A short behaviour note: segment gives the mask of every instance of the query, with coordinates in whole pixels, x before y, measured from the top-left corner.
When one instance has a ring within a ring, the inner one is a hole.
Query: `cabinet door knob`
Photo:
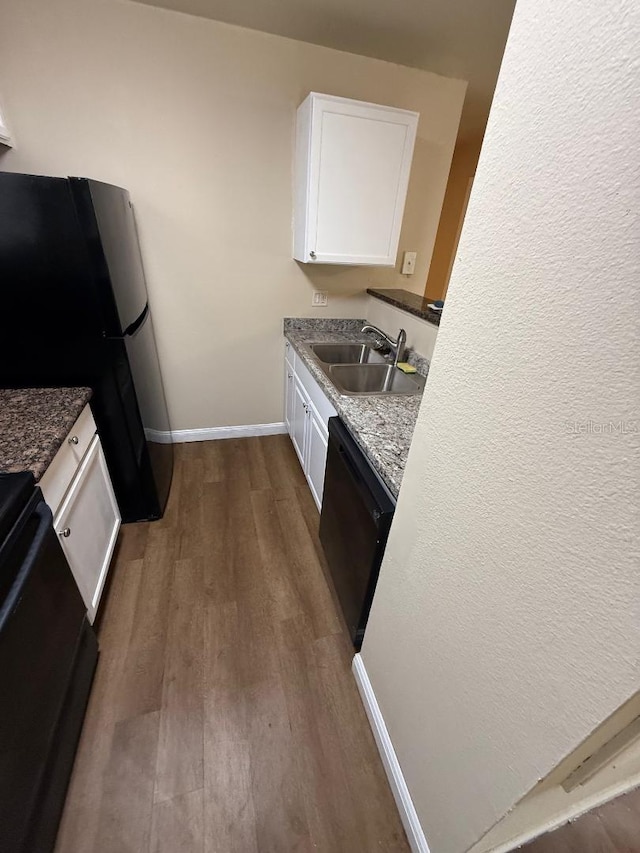
[[[69,527],[65,527],[60,533],[59,535],[65,538],[67,538],[71,535],[71,531]]]
[[[314,259],[316,258],[316,254],[315,251],[310,251],[310,256],[313,260]]]
[[[68,440],[68,443],[72,445],[78,445],[79,441],[78,437],[74,435],[75,436],[71,436]]]
[[[288,375],[287,373],[288,379],[292,379],[293,378],[293,374],[292,373],[288,373]]]

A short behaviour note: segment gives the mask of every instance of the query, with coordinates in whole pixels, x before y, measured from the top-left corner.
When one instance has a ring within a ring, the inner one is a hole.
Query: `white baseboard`
[[[287,432],[287,428],[284,422],[273,423],[190,429],[163,431],[148,429],[144,430],[148,440],[163,444],[174,443],[206,441],[224,439],[283,434]]]
[[[383,717],[378,704],[363,661],[360,654],[356,654],[353,660],[352,669],[383,764],[410,845],[413,853],[430,853],[428,845],[414,806]]]

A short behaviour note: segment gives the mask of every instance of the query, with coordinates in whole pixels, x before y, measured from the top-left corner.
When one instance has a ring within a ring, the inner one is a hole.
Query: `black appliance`
[[[86,618],[86,610],[52,525],[52,515],[30,473],[0,475],[0,850],[7,853],[49,853],[53,848],[98,655],[96,636]]]
[[[334,585],[354,646],[360,650],[395,507],[395,500],[370,465],[354,439],[339,418],[333,416],[328,423],[329,440],[320,523],[320,538]]]
[[[87,385],[93,389],[91,404],[123,521],[161,518],[167,498],[172,475],[173,455],[171,443],[158,443],[170,429],[132,206],[126,190],[85,178],[62,178],[0,173],[0,387],[68,386]]]

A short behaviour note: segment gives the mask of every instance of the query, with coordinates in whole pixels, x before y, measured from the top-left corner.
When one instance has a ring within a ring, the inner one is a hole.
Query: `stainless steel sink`
[[[323,370],[341,394],[356,396],[397,394],[408,395],[421,393],[425,383],[425,378],[417,374],[407,375],[391,364],[334,364]]]
[[[317,359],[324,364],[366,364],[370,363],[377,364],[386,364],[384,356],[366,344],[311,344],[308,348]]]
[[[341,395],[352,396],[410,395],[422,393],[426,378],[418,374],[405,374],[388,362],[382,354],[367,344],[347,343],[313,343],[305,345],[306,349]]]

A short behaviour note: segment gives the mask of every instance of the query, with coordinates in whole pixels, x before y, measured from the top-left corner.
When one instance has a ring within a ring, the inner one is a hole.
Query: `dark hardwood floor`
[[[287,436],[177,445],[175,477],[166,514],[161,522],[124,526],[111,572],[111,583],[99,630],[101,655],[58,838],[56,853],[252,853],[404,851],[409,849],[350,669],[353,652],[326,582],[317,534],[318,514]]]

